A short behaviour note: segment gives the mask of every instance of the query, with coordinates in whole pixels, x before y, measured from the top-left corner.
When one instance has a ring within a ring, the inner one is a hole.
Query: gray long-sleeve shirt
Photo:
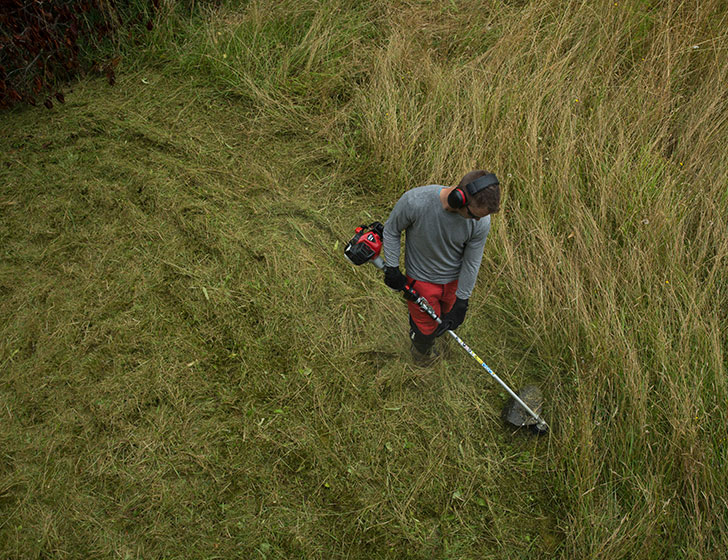
[[[429,185],[410,189],[399,199],[384,226],[383,245],[384,257],[388,266],[399,266],[401,232],[405,231],[405,263],[406,273],[415,280],[444,284],[458,279],[457,298],[469,299],[476,281],[482,259],[485,242],[490,229],[490,215],[478,220],[468,219],[444,209],[440,200],[440,191],[446,187],[439,185]]]

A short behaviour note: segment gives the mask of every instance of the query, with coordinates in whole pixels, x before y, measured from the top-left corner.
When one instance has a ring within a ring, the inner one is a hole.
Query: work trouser
[[[441,316],[451,310],[456,299],[456,292],[458,284],[457,280],[444,284],[437,284],[421,281],[415,281],[408,276],[407,280],[409,285],[421,296],[425,298],[437,315]],[[408,301],[410,329],[410,337],[413,345],[421,354],[428,354],[431,350],[435,340],[435,331],[438,325],[435,321],[414,302]]]

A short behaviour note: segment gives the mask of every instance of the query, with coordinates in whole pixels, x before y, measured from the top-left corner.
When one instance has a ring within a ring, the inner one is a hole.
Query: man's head
[[[488,215],[499,212],[500,206],[500,189],[495,175],[483,170],[475,170],[466,174],[457,186],[452,188],[448,201],[448,205],[463,216],[474,219],[479,219]],[[477,192],[473,193],[466,187],[471,184],[475,184]]]

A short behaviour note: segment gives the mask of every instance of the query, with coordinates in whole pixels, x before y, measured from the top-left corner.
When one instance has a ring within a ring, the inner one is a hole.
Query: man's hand
[[[403,295],[404,299],[413,302],[417,301],[419,296],[413,288],[415,281],[413,280],[412,284],[407,286],[403,290]]]
[[[398,267],[385,266],[384,279],[385,284],[392,289],[398,291],[402,291],[406,285],[407,281],[406,276],[402,274]]]
[[[468,300],[457,298],[451,310],[443,315],[441,318],[442,323],[438,327],[435,332],[435,336],[440,336],[449,330],[454,330],[463,323],[468,307]]]

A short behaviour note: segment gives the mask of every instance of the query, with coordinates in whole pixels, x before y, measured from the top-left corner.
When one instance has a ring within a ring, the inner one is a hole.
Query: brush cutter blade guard
[[[524,427],[528,428],[533,432],[537,434],[548,432],[548,426],[535,418],[518,402],[514,398],[510,398],[502,412],[503,420],[507,423],[519,428]],[[520,399],[537,415],[541,415],[543,404],[543,397],[539,388],[534,385],[529,385],[522,388],[517,394]]]

